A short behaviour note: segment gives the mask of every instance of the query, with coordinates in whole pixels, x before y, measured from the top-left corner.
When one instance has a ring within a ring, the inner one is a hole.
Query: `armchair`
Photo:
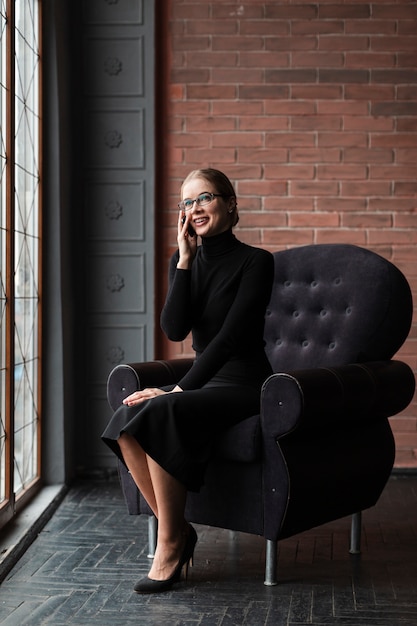
[[[264,536],[266,540],[266,562],[265,585],[277,584],[277,541],[344,516],[352,515],[351,553],[360,550],[360,512],[376,503],[390,475],[394,463],[395,445],[388,418],[403,410],[412,399],[415,385],[414,375],[408,365],[392,358],[407,337],[411,325],[412,300],[409,286],[403,274],[391,263],[373,252],[353,245],[327,244],[300,247],[275,253],[275,275],[272,297],[266,313],[265,335],[266,351],[274,372],[262,385],[260,414],[238,423],[220,438],[201,493],[188,493],[186,512],[188,521]],[[174,384],[192,364],[191,358],[116,366],[108,379],[108,400],[115,410],[127,395],[140,388]],[[121,484],[130,514],[151,513],[124,466],[120,464]],[[155,541],[155,524],[151,522],[149,527],[150,551]]]

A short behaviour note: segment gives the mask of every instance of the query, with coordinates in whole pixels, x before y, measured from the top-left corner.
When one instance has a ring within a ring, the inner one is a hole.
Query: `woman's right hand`
[[[179,252],[179,260],[177,266],[178,269],[190,269],[196,253],[197,247],[197,237],[195,234],[191,236],[188,231],[188,226],[190,222],[191,214],[185,214],[185,219],[184,224],[182,223],[184,216],[184,211],[179,211],[177,239]]]

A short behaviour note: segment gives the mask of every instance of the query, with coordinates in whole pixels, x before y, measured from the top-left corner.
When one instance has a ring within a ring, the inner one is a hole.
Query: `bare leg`
[[[184,513],[186,498],[186,487],[172,476],[148,456],[147,461],[155,495],[158,513],[158,534],[157,547],[152,567],[149,573],[149,577],[155,580],[163,580],[169,578],[173,573],[178,564],[185,544],[188,527],[184,519]]]
[[[173,477],[147,455],[136,439],[124,432],[118,440],[119,445],[125,462],[136,484],[158,520],[158,532],[157,547],[152,567],[148,576],[154,580],[165,580],[171,576],[179,562],[186,538],[188,527],[184,519],[184,513],[186,498],[186,489],[183,484]]]
[[[143,449],[134,437],[124,432],[117,440],[125,462],[131,474],[136,485],[141,492],[156,518],[158,518],[158,510],[154,491],[147,461],[147,456]]]

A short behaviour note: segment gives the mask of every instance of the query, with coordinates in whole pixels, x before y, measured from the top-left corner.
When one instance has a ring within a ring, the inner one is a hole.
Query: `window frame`
[[[15,490],[15,449],[14,445],[15,433],[15,307],[15,243],[16,231],[15,227],[16,197],[16,82],[15,57],[16,51],[16,0],[6,0],[6,28],[3,34],[6,38],[6,60],[5,76],[6,94],[5,137],[6,163],[4,180],[6,185],[5,204],[1,209],[6,214],[5,225],[6,298],[5,313],[5,353],[6,363],[0,367],[5,368],[5,399],[3,404],[5,433],[4,455],[5,461],[4,500],[0,502],[0,528],[13,518],[41,488],[42,466],[42,326],[42,208],[43,204],[42,181],[42,114],[43,110],[42,87],[42,0],[31,0],[37,6],[36,40],[39,45],[37,52],[39,57],[36,73],[37,85],[37,106],[36,117],[38,121],[37,138],[37,172],[38,176],[37,197],[37,283],[38,287],[37,300],[36,396],[36,403],[34,408],[36,427],[32,445],[36,445],[36,463],[35,476],[24,486],[16,497]]]

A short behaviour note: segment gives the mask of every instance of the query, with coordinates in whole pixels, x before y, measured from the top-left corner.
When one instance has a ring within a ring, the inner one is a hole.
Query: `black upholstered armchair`
[[[360,512],[376,503],[391,473],[396,450],[388,419],[405,408],[412,399],[415,385],[414,375],[406,364],[392,358],[407,337],[411,323],[412,301],[408,282],[396,267],[375,253],[355,246],[333,244],[307,246],[275,253],[275,279],[272,297],[266,315],[265,341],[267,354],[275,373],[266,380],[261,391],[261,413],[239,423],[222,436],[207,472],[205,485],[200,493],[189,493],[186,512],[188,521],[260,535],[267,539],[265,584],[277,584],[277,541],[313,527],[352,514],[351,552],[360,551]],[[192,364],[192,359],[175,360],[117,366],[109,375],[108,394],[110,404],[114,410],[124,397],[138,388],[175,383]],[[120,466],[122,485],[129,513],[151,513],[124,467]],[[154,526],[150,524],[150,544],[154,542]]]

